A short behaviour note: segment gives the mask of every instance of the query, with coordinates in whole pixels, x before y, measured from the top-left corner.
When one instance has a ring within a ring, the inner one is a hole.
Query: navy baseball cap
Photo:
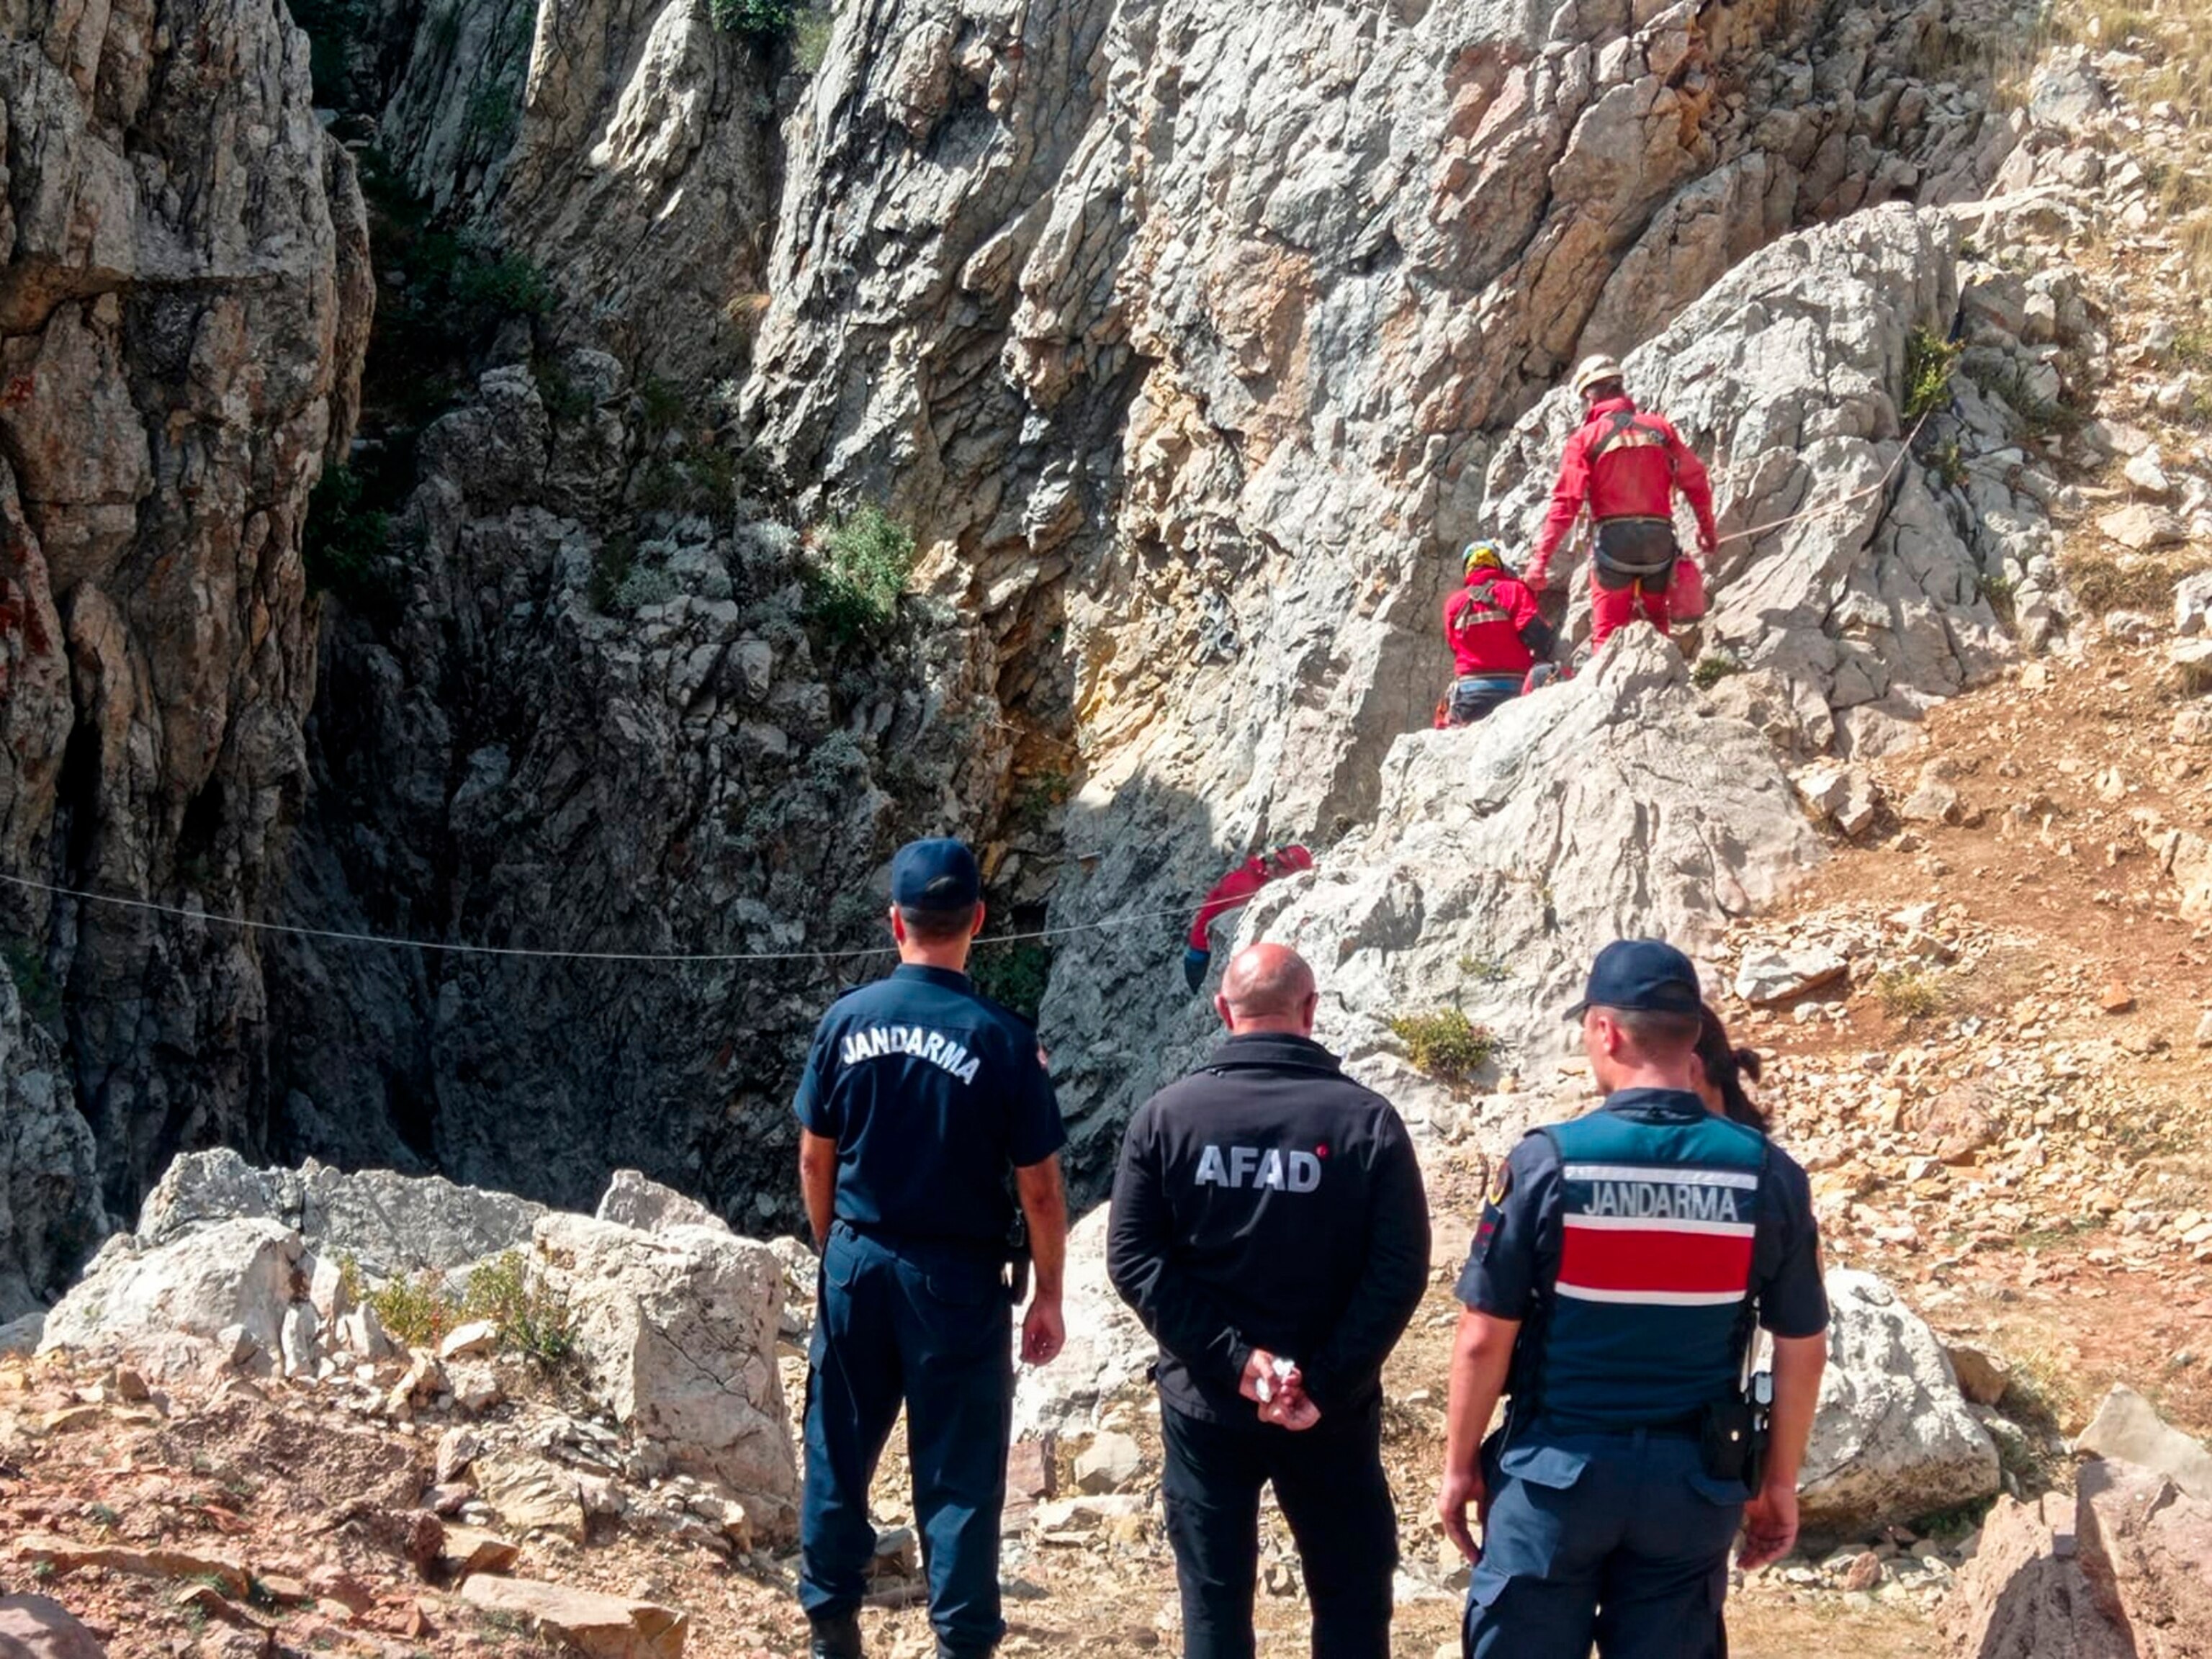
[[[981,899],[980,873],[975,856],[965,842],[950,837],[912,841],[900,848],[892,860],[890,882],[892,903],[909,909],[953,912],[971,909]]]
[[[1661,939],[1619,939],[1604,947],[1593,962],[1583,999],[1567,1011],[1567,1018],[1580,1018],[1592,1006],[1644,1012],[1694,1014],[1700,1012],[1704,1003],[1694,965],[1684,953]]]

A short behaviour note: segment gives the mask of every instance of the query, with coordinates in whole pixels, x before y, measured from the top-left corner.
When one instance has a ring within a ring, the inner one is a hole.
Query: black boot
[[[939,1637],[937,1646],[937,1659],[990,1659],[994,1649],[989,1646],[957,1646]]]
[[[811,1620],[811,1659],[863,1659],[863,1646],[857,1613],[849,1612],[840,1614],[826,1615]]]

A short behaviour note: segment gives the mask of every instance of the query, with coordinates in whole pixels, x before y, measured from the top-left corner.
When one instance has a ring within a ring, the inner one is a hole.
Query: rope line
[[[1936,410],[1932,408],[1923,412],[1903,441],[1897,453],[1880,479],[1869,486],[1823,505],[1804,508],[1789,515],[1717,538],[1715,549],[1740,541],[1748,541],[1792,524],[1826,516],[1887,489],[1912,451],[1912,445]]]
[[[630,951],[505,947],[431,940],[268,921],[84,890],[67,888],[0,871],[0,884],[51,896],[259,933],[334,942],[418,950],[463,956],[657,964],[720,964],[793,962],[829,963],[896,954],[891,945],[835,951],[716,952]],[[1135,926],[1189,915],[1194,906],[1186,903],[1155,911],[1125,914],[1093,921],[977,938],[975,946],[1038,941]]]

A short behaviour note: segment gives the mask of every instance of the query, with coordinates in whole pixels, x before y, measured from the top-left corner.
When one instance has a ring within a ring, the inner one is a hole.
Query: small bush
[[[635,564],[636,551],[635,538],[620,532],[609,535],[601,544],[594,556],[589,593],[592,606],[604,615],[617,615],[617,597]]]
[[[2142,611],[2157,616],[2171,608],[2174,587],[2186,573],[2149,560],[2123,564],[2115,559],[2099,556],[2069,558],[2063,569],[2066,580],[2086,612],[2099,616],[2115,609]]]
[[[1915,327],[1907,338],[1905,365],[1905,379],[1902,409],[1904,420],[1910,424],[1948,402],[1950,374],[1960,352],[1960,347],[1926,327]]]
[[[799,9],[798,0],[709,0],[710,15],[716,27],[765,40],[779,39],[790,30]]]
[[[511,1250],[477,1266],[471,1273],[459,1310],[464,1320],[487,1320],[496,1327],[500,1348],[550,1370],[567,1363],[575,1353],[574,1320],[564,1295],[547,1281],[519,1251]]]
[[[310,494],[301,547],[310,592],[331,592],[357,609],[380,596],[380,563],[391,546],[390,515],[367,506],[364,482],[349,468],[342,465],[326,469]]]
[[[827,9],[809,8],[799,15],[793,31],[793,66],[799,74],[810,76],[818,72],[825,58],[835,28],[835,18]]]
[[[1942,1011],[1948,1001],[1942,988],[1925,973],[1893,968],[1880,975],[1875,981],[1876,996],[1885,1014],[1892,1019],[1907,1021],[1936,1016]]]
[[[468,141],[482,140],[495,145],[507,138],[514,128],[519,108],[514,91],[503,83],[495,82],[479,87],[471,97],[465,107],[463,122],[464,133]]]
[[[1416,1068],[1443,1082],[1466,1083],[1492,1058],[1498,1045],[1494,1032],[1472,1023],[1462,1011],[1453,1008],[1391,1018],[1388,1027],[1407,1047],[1408,1057]]]
[[[1051,814],[1067,801],[1073,790],[1073,781],[1066,772],[1048,767],[1028,776],[1013,797],[1011,816],[1015,829],[1031,834],[1042,832],[1050,820]]]
[[[1717,649],[1702,654],[1692,668],[1691,675],[1693,684],[1700,690],[1711,690],[1723,680],[1743,671],[1744,664],[1731,653]]]
[[[1465,954],[1457,958],[1457,969],[1465,978],[1479,983],[1492,984],[1504,983],[1510,976],[1510,967],[1501,959]]]
[[[440,1274],[426,1270],[413,1276],[396,1278],[367,1297],[367,1304],[374,1311],[381,1326],[393,1339],[410,1348],[433,1347],[460,1322],[459,1305],[446,1294]]]
[[[589,392],[579,385],[557,357],[548,356],[534,356],[530,365],[541,401],[551,419],[558,422],[571,423],[583,420],[592,413],[594,405]]]
[[[611,609],[623,614],[634,614],[641,608],[662,604],[675,597],[678,590],[676,578],[664,568],[651,565],[633,567],[616,587]]]
[[[0,955],[4,955],[5,968],[13,981],[23,1011],[34,1023],[51,1029],[58,1024],[62,1010],[62,990],[48,966],[44,951],[29,939],[10,937],[0,945]]]
[[[1970,474],[1960,439],[1954,436],[1936,447],[1930,459],[1939,477],[1947,486],[1963,489],[1970,481]]]
[[[896,618],[898,601],[918,556],[912,533],[875,505],[868,504],[835,523],[818,539],[823,564],[812,574],[810,612],[839,638],[848,641],[884,630]]]
[[[1977,575],[1977,590],[2003,627],[2010,629],[2016,625],[2015,587],[2012,579],[2000,573],[1983,572]]]
[[[1041,940],[994,941],[987,938],[978,940],[969,964],[969,974],[976,990],[1035,1023],[1048,985],[1053,954],[1048,945]]]

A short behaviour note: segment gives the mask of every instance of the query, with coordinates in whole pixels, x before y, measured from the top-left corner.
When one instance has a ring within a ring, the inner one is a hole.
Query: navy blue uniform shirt
[[[1508,1157],[1483,1212],[1478,1235],[1456,1288],[1459,1299],[1468,1308],[1515,1322],[1528,1319],[1539,1293],[1549,1291],[1558,1279],[1563,1249],[1565,1182],[1559,1160],[1548,1137],[1531,1132]],[[1817,1231],[1806,1173],[1785,1152],[1769,1144],[1753,1219],[1749,1287],[1757,1302],[1759,1323],[1774,1335],[1795,1338],[1820,1334],[1827,1324],[1827,1306],[1819,1259]],[[1615,1091],[1597,1111],[1663,1130],[1690,1128],[1703,1121],[1706,1109],[1696,1096],[1680,1091],[1637,1088]],[[1632,1395],[1645,1391],[1629,1356],[1622,1356],[1618,1372],[1622,1388]],[[1652,1364],[1663,1370],[1668,1356],[1652,1356]]]
[[[896,1238],[1004,1244],[1014,1216],[1006,1170],[1040,1163],[1060,1149],[1066,1139],[1055,1095],[1030,1024],[973,989],[966,975],[911,963],[838,1000],[818,1025],[793,1106],[802,1127],[836,1144],[838,1164],[835,1216],[859,1230]]]

